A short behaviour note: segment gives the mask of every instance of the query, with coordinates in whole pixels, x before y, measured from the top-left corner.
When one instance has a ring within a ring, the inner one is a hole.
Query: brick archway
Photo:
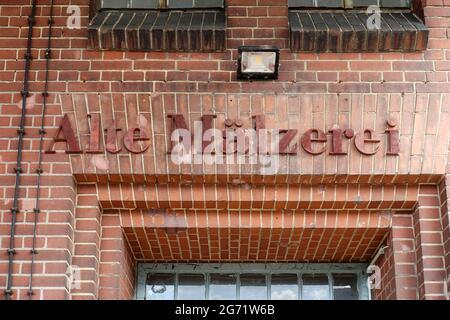
[[[442,298],[445,294],[444,282],[435,283],[436,272],[436,255],[443,255],[443,246],[439,231],[430,232],[431,224],[440,223],[440,202],[436,185],[406,186],[390,185],[366,188],[346,185],[329,188],[317,199],[318,186],[304,185],[303,201],[292,202],[288,193],[282,202],[273,197],[271,208],[251,209],[253,205],[241,201],[235,202],[232,197],[219,202],[208,202],[205,198],[187,201],[180,194],[180,189],[165,189],[158,186],[160,194],[147,189],[141,196],[146,199],[151,194],[158,202],[141,201],[132,189],[141,187],[128,184],[100,184],[79,185],[78,194],[75,253],[74,260],[93,276],[78,289],[72,291],[72,298],[130,299],[134,297],[137,262],[235,261],[277,261],[368,262],[382,243],[389,245],[387,252],[378,262],[383,274],[383,290],[376,290],[372,295],[378,299],[397,299]],[[336,202],[339,197],[338,207],[333,209],[332,203]],[[259,203],[252,194],[256,208]],[[250,209],[240,209],[240,204]],[[293,197],[303,193],[296,191]],[[417,268],[409,268],[417,263]],[[297,209],[287,208],[295,205]],[[309,193],[311,198],[304,198]]]

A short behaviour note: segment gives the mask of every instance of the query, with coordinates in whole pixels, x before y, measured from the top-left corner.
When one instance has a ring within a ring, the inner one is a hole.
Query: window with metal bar
[[[335,53],[358,52],[409,52],[425,50],[427,47],[429,32],[422,21],[423,11],[417,1],[409,0],[289,0],[290,47],[293,52],[328,52]]]
[[[224,0],[100,0],[100,7],[103,9],[193,9],[216,8],[224,8]]]
[[[224,6],[224,0],[94,0],[91,10],[92,19],[88,27],[89,44],[90,48],[100,50],[124,50],[157,51],[211,52],[224,51],[226,47],[226,18]]]
[[[356,300],[368,298],[367,279],[363,264],[222,264],[218,265],[210,264],[139,264],[138,287],[136,295],[137,299],[152,300],[289,300]]]
[[[288,4],[290,8],[344,8],[348,9],[355,8],[366,8],[370,6],[377,6],[381,8],[395,8],[410,9],[412,5],[412,0],[289,0]]]

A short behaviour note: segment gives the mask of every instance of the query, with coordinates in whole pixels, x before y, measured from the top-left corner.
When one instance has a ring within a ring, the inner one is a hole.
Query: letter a
[[[57,131],[50,146],[46,152],[47,153],[57,153],[54,149],[55,143],[60,142],[64,142],[67,144],[66,153],[69,154],[77,154],[82,153],[76,137],[67,114],[65,114]]]

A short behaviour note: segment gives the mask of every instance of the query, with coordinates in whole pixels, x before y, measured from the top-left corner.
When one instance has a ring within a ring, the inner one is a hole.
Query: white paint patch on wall
[[[108,170],[109,168],[109,163],[107,159],[106,159],[104,155],[93,155],[91,159],[91,165],[100,170]]]
[[[35,94],[31,94],[26,100],[26,107],[25,105],[26,110],[30,110],[34,108],[36,103],[36,98]],[[22,109],[23,103],[23,99],[17,104],[19,109]]]

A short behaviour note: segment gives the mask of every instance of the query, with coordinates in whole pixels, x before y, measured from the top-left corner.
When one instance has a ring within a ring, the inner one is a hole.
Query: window
[[[250,273],[242,274],[239,276],[240,281],[240,300],[263,300],[267,299],[268,292],[266,274]]]
[[[209,8],[224,8],[224,0],[101,0],[100,8],[109,9],[126,9],[124,8],[133,9],[190,9],[194,8],[198,9]]]
[[[358,300],[357,278],[354,274],[333,274],[333,295],[335,300]]]
[[[289,0],[289,7],[304,7],[309,8],[313,7],[320,8],[364,8],[373,5],[385,8],[411,8],[411,0]]]
[[[209,293],[210,300],[237,300],[237,274],[218,274],[214,273],[210,274]]]
[[[303,276],[302,281],[303,279],[303,292],[302,297],[306,300],[330,300],[330,292],[328,275],[322,274],[309,274]]]
[[[286,273],[284,274],[273,274],[271,277],[271,300],[298,300],[299,296],[298,283],[299,283],[298,274]]]
[[[204,300],[206,292],[205,282],[205,278],[204,274],[180,274],[178,277],[178,287],[177,298],[180,300]]]
[[[205,52],[225,50],[225,36],[226,22],[224,6],[224,0],[95,0],[93,7],[98,10],[88,26],[89,44],[92,49],[103,50],[129,50],[152,51],[190,51],[195,52],[200,51]]]
[[[148,274],[147,284],[146,291],[146,296],[148,300],[171,300],[175,298],[175,275],[166,273],[159,274],[157,273],[155,274]]]
[[[367,278],[364,272],[365,264],[216,264],[144,264],[139,264],[137,299],[148,300],[289,300],[349,300],[368,299]]]
[[[418,5],[411,0],[289,0],[290,47],[293,52],[387,52],[396,51],[405,52],[425,50],[427,46],[429,32],[423,23],[413,11]],[[376,6],[376,9],[367,10],[369,6]]]

